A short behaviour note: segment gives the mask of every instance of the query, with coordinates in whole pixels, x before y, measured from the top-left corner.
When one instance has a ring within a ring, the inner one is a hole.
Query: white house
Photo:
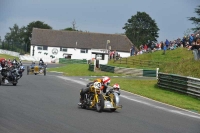
[[[57,30],[43,29],[33,28],[31,42],[30,55],[37,59],[42,58],[44,61],[49,62],[55,59],[63,58],[78,59],[83,59],[90,60],[94,58],[99,60],[100,64],[107,64],[109,56],[107,51],[110,50],[116,50],[121,57],[126,57],[130,56],[130,47],[133,45],[129,39],[124,35],[113,34],[91,33],[86,32],[70,31]]]

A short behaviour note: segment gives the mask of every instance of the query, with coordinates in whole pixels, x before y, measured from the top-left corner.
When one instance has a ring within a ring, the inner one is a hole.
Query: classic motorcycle
[[[90,87],[90,91],[87,93],[85,93],[83,103],[80,105],[78,106],[82,106],[80,107],[84,109],[86,108],[95,109],[99,112],[101,112],[104,108],[104,98],[102,94],[101,93],[101,89],[100,91],[101,85],[101,83],[99,82],[94,82]]]
[[[120,105],[120,96],[119,98],[120,93],[119,90],[110,89],[106,94],[105,96],[104,94],[104,102],[105,100],[104,106],[105,104],[104,109],[109,109],[113,112],[117,109],[121,109],[122,107],[122,105]]]

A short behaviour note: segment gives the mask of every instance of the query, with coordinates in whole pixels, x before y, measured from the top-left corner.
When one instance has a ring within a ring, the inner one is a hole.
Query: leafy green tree
[[[158,33],[159,29],[156,22],[146,13],[144,12],[137,12],[137,14],[133,16],[129,19],[123,28],[125,31],[126,36],[130,39],[133,44],[138,47],[142,44],[144,44],[148,42],[149,41],[157,41],[158,36],[159,37]]]
[[[23,34],[24,36],[25,30],[24,30],[25,28],[24,27],[20,28],[18,28],[20,27],[16,24],[15,23],[13,27],[9,27],[10,31],[11,32],[8,32],[5,36],[5,43],[3,44],[7,45],[6,49],[18,52],[22,52],[23,51],[24,39]]]
[[[78,31],[78,30],[71,28],[73,27],[69,27],[62,30],[73,31]]]
[[[30,42],[32,35],[31,37],[32,29],[35,28],[48,29],[52,29],[52,27],[47,24],[43,23],[45,22],[38,21],[34,21],[30,23],[25,27],[25,29],[26,31],[24,35],[24,39],[27,46],[27,49],[29,53],[30,51]]]
[[[195,32],[199,30],[200,30],[200,4],[199,7],[198,5],[196,9],[195,7],[195,13],[197,13],[197,17],[189,17],[188,19],[193,22],[194,25],[195,23],[195,28],[193,28],[191,29]]]

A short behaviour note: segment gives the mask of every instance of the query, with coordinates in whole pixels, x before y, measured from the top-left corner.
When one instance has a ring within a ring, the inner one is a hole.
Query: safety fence
[[[200,79],[196,78],[189,77],[183,76],[172,74],[160,73],[159,71],[158,76],[158,86],[162,88],[174,90],[180,92],[194,96],[200,98]]]
[[[127,58],[121,58],[118,60],[114,60],[114,63],[120,64],[124,64],[133,66],[148,67],[154,68],[159,67],[165,63],[163,62],[158,62],[150,60],[142,60]]]
[[[90,64],[88,70],[90,71],[94,71],[94,69],[95,69],[93,64]]]
[[[76,64],[74,63],[81,64],[86,64],[89,62],[87,60],[83,59],[84,60],[73,59],[59,58],[59,63],[64,64]]]
[[[113,66],[105,65],[100,64],[100,70],[102,71],[114,73],[120,74],[124,74],[133,76],[137,76],[152,77],[157,77],[158,69],[157,70],[153,70],[139,69],[131,68],[117,67]],[[89,69],[90,71],[90,67],[93,67],[89,65]]]

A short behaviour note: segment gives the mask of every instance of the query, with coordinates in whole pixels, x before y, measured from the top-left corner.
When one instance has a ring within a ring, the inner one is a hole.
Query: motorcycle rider
[[[34,60],[33,62],[32,60],[31,69],[33,69],[35,65],[35,64]]]
[[[45,62],[41,59],[43,58],[40,58],[39,63],[39,65],[43,65],[44,63]]]
[[[80,93],[80,103],[77,104],[80,105],[81,105],[84,99],[84,97],[85,93],[89,92],[91,85],[93,85],[93,83],[98,82],[100,82],[102,86],[101,87],[100,89],[103,90],[103,93],[106,93],[106,91],[108,87],[108,86],[110,83],[110,78],[108,77],[102,77],[104,78],[94,80],[94,82],[92,82],[88,83],[86,88],[84,89],[83,87]]]

